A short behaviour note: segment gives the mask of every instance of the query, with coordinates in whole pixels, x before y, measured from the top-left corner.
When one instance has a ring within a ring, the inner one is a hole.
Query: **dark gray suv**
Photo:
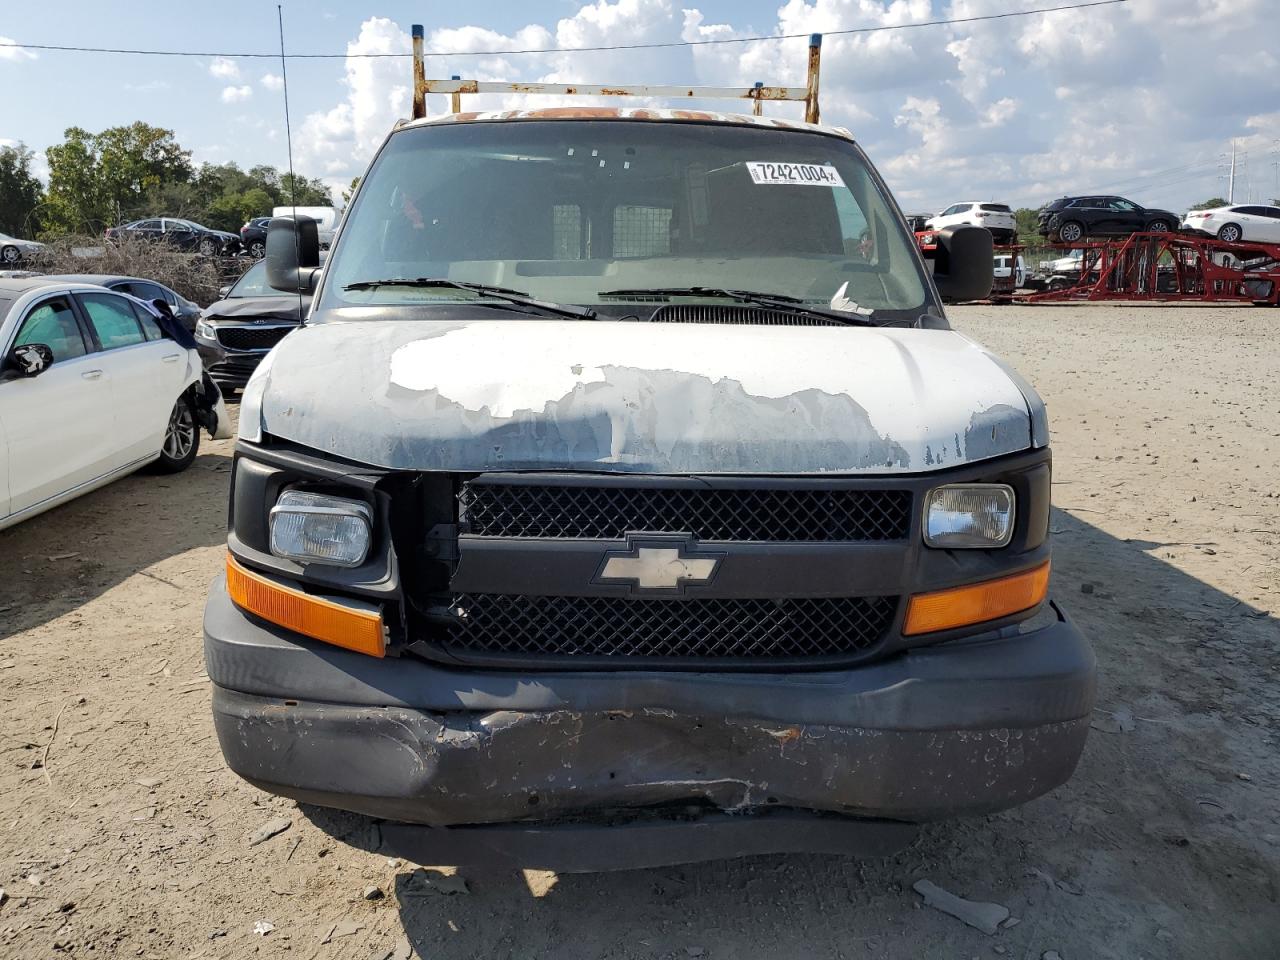
[[[1078,197],[1064,197],[1048,204],[1039,211],[1037,220],[1039,233],[1053,241],[1069,244],[1083,241],[1091,237],[1119,237],[1138,232],[1165,232],[1177,230],[1180,220],[1176,215],[1168,211],[1143,207],[1120,196],[1094,195]]]

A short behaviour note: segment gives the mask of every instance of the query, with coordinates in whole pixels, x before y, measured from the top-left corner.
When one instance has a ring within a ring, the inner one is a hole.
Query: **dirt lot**
[[[451,895],[412,866],[352,848],[340,840],[364,829],[359,818],[319,814],[261,794],[224,770],[211,727],[201,650],[203,592],[221,562],[230,443],[208,443],[191,472],[176,478],[135,476],[0,535],[0,956],[221,957],[381,958],[394,956],[564,958],[1042,958],[1272,958],[1280,956],[1280,389],[1280,310],[1100,307],[958,308],[955,325],[1006,355],[1047,397],[1055,435],[1055,592],[1095,642],[1101,669],[1100,707],[1083,763],[1071,784],[1019,810],[984,820],[929,826],[911,849],[883,863],[784,856],[601,876],[480,875]],[[922,905],[911,884],[924,877],[960,895],[1005,904],[1020,922],[990,937]],[[288,831],[251,848],[248,836],[281,815],[293,821]],[[362,893],[372,885],[386,895],[370,902]]]

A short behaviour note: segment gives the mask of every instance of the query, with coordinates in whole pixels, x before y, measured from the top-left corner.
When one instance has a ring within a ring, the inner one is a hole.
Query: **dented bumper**
[[[1027,632],[915,650],[877,664],[820,673],[556,673],[459,670],[410,659],[378,660],[309,642],[250,620],[232,606],[218,582],[206,611],[206,659],[214,687],[215,725],[224,755],[235,772],[265,789],[306,802],[429,826],[610,819],[644,808],[693,805],[737,813],[789,809],[911,821],[995,811],[1032,799],[1069,779],[1083,748],[1094,694],[1093,652],[1069,620],[1055,611],[1044,626]]]

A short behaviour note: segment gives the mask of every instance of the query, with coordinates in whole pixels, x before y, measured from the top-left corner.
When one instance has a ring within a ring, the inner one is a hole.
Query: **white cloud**
[[[284,81],[282,76],[271,73],[265,73],[260,79],[260,84],[266,89],[272,91],[279,91],[283,89]]]
[[[208,68],[211,75],[216,78],[226,80],[234,80],[240,78],[240,70],[236,61],[225,57],[215,57],[210,63]]]
[[[241,86],[230,86],[224,87],[220,94],[220,98],[223,103],[235,103],[244,101],[250,99],[253,94],[252,86],[246,85]]]
[[[502,34],[475,24],[434,31],[427,38],[429,76],[561,82],[686,82],[704,85],[803,84],[808,32],[823,32],[822,114],[824,122],[850,126],[906,207],[935,210],[957,198],[985,196],[1033,206],[1066,192],[1120,188],[1139,202],[1177,209],[1219,191],[1213,161],[1234,136],[1249,150],[1257,184],[1263,181],[1280,128],[1280,76],[1269,13],[1276,0],[1132,0],[1120,6],[900,31],[835,35],[831,31],[986,15],[1033,3],[1007,0],[782,0],[765,23],[729,16],[714,23],[689,0],[593,0],[570,8],[567,15]],[[359,174],[395,120],[409,113],[410,67],[404,59],[347,59],[340,100],[308,117],[296,137],[301,167],[339,183]],[[571,52],[529,55],[460,56],[477,51],[736,38],[772,34],[802,34],[798,39],[619,52]],[[347,53],[408,52],[409,35],[390,19],[368,18]],[[468,97],[464,110],[560,103],[555,98]],[[799,104],[766,104],[767,115],[800,117]],[[428,112],[448,110],[447,98],[431,97]]]
[[[15,41],[8,37],[0,36],[0,44],[6,44],[0,47],[0,60],[16,61],[33,60],[38,58],[38,54],[34,51],[29,50],[22,47],[11,46]]]
[[[411,86],[410,66],[405,60],[390,58],[358,58],[350,55],[365,53],[404,53],[410,50],[410,37],[390,19],[375,17],[364,22],[356,39],[348,43],[344,83],[346,90],[345,98],[330,109],[310,114],[302,125],[295,124],[299,167],[333,178],[348,180],[362,171],[375,148],[397,118],[408,115]]]

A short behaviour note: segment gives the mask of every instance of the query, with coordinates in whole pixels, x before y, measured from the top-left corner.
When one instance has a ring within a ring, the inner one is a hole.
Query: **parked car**
[[[10,267],[29,258],[39,252],[45,245],[35,241],[16,238],[4,233],[0,233],[0,264],[6,267]]]
[[[1052,260],[1040,261],[1038,267],[1040,272],[1050,274],[1062,274],[1079,275],[1083,262],[1083,248],[1070,251],[1067,255]]]
[[[267,230],[272,217],[258,217],[247,221],[240,229],[241,248],[251,256],[260,259],[265,253],[265,245]]]
[[[109,289],[128,294],[144,301],[161,300],[168,304],[172,312],[188,331],[193,332],[201,313],[201,307],[162,284],[151,280],[126,276],[95,274],[53,275],[49,279],[100,285]]]
[[[966,225],[939,230],[932,276],[879,176],[846,130],[714,113],[596,108],[451,115],[401,123],[389,134],[360,185],[320,279],[315,224],[276,217],[269,230],[264,273],[287,297],[317,291],[307,323],[268,353],[242,393],[225,574],[212,585],[203,623],[216,731],[229,766],[262,790],[387,819],[378,834],[390,855],[467,864],[472,856],[554,868],[543,844],[567,835],[577,870],[625,860],[620,843],[654,864],[764,851],[882,849],[907,841],[916,821],[1011,808],[1069,778],[1085,745],[1094,695],[1094,658],[1081,632],[1048,601],[1050,464],[1045,406],[1031,387],[988,351],[950,329],[939,294],[966,301],[989,295],[993,268],[991,233]]]
[[[1169,211],[1143,207],[1121,196],[1095,196],[1063,197],[1048,204],[1038,212],[1038,233],[1052,240],[1068,244],[1080,242],[1091,237],[1106,237],[1127,236],[1136,232],[1166,232],[1177,228],[1180,219]]]
[[[1184,228],[1211,233],[1226,242],[1249,241],[1280,243],[1280,206],[1250,205],[1234,205],[1189,212],[1183,220]]]
[[[1025,286],[1026,278],[1026,270],[1024,261],[1021,255],[1012,256],[1007,254],[999,254],[994,257],[994,277],[996,281],[1007,281],[1012,280],[1012,289],[1020,289]]]
[[[991,232],[995,241],[1001,243],[1007,243],[1016,238],[1017,229],[1016,218],[1012,210],[1008,205],[994,202],[961,202],[953,204],[928,220],[925,228],[939,230],[948,226],[969,225],[983,227]]]
[[[206,369],[223,390],[232,392],[243,388],[258,364],[279,341],[299,326],[310,305],[311,296],[286,293],[272,288],[267,282],[265,261],[258,261],[230,287],[224,288],[223,297],[203,311],[195,327],[195,338]]]
[[[158,217],[134,221],[124,225],[107,229],[105,233],[106,239],[113,240],[129,237],[163,242],[180,250],[195,251],[207,256],[232,255],[240,249],[240,239],[236,234],[211,229],[186,219]]]
[[[909,214],[904,216],[908,230],[913,233],[923,232],[928,230],[928,222],[932,216],[928,214]]]
[[[230,437],[230,421],[216,387],[204,380],[198,353],[176,339],[179,333],[190,343],[189,335],[134,298],[98,286],[45,277],[0,279],[0,528],[11,526],[149,464],[168,474],[186,470],[198,452],[201,425],[217,438]]]
[[[307,217],[316,221],[320,246],[321,250],[326,250],[330,247],[339,223],[339,214],[335,207],[327,206],[299,206],[295,207],[286,205],[273,208],[273,216],[286,216]]]

